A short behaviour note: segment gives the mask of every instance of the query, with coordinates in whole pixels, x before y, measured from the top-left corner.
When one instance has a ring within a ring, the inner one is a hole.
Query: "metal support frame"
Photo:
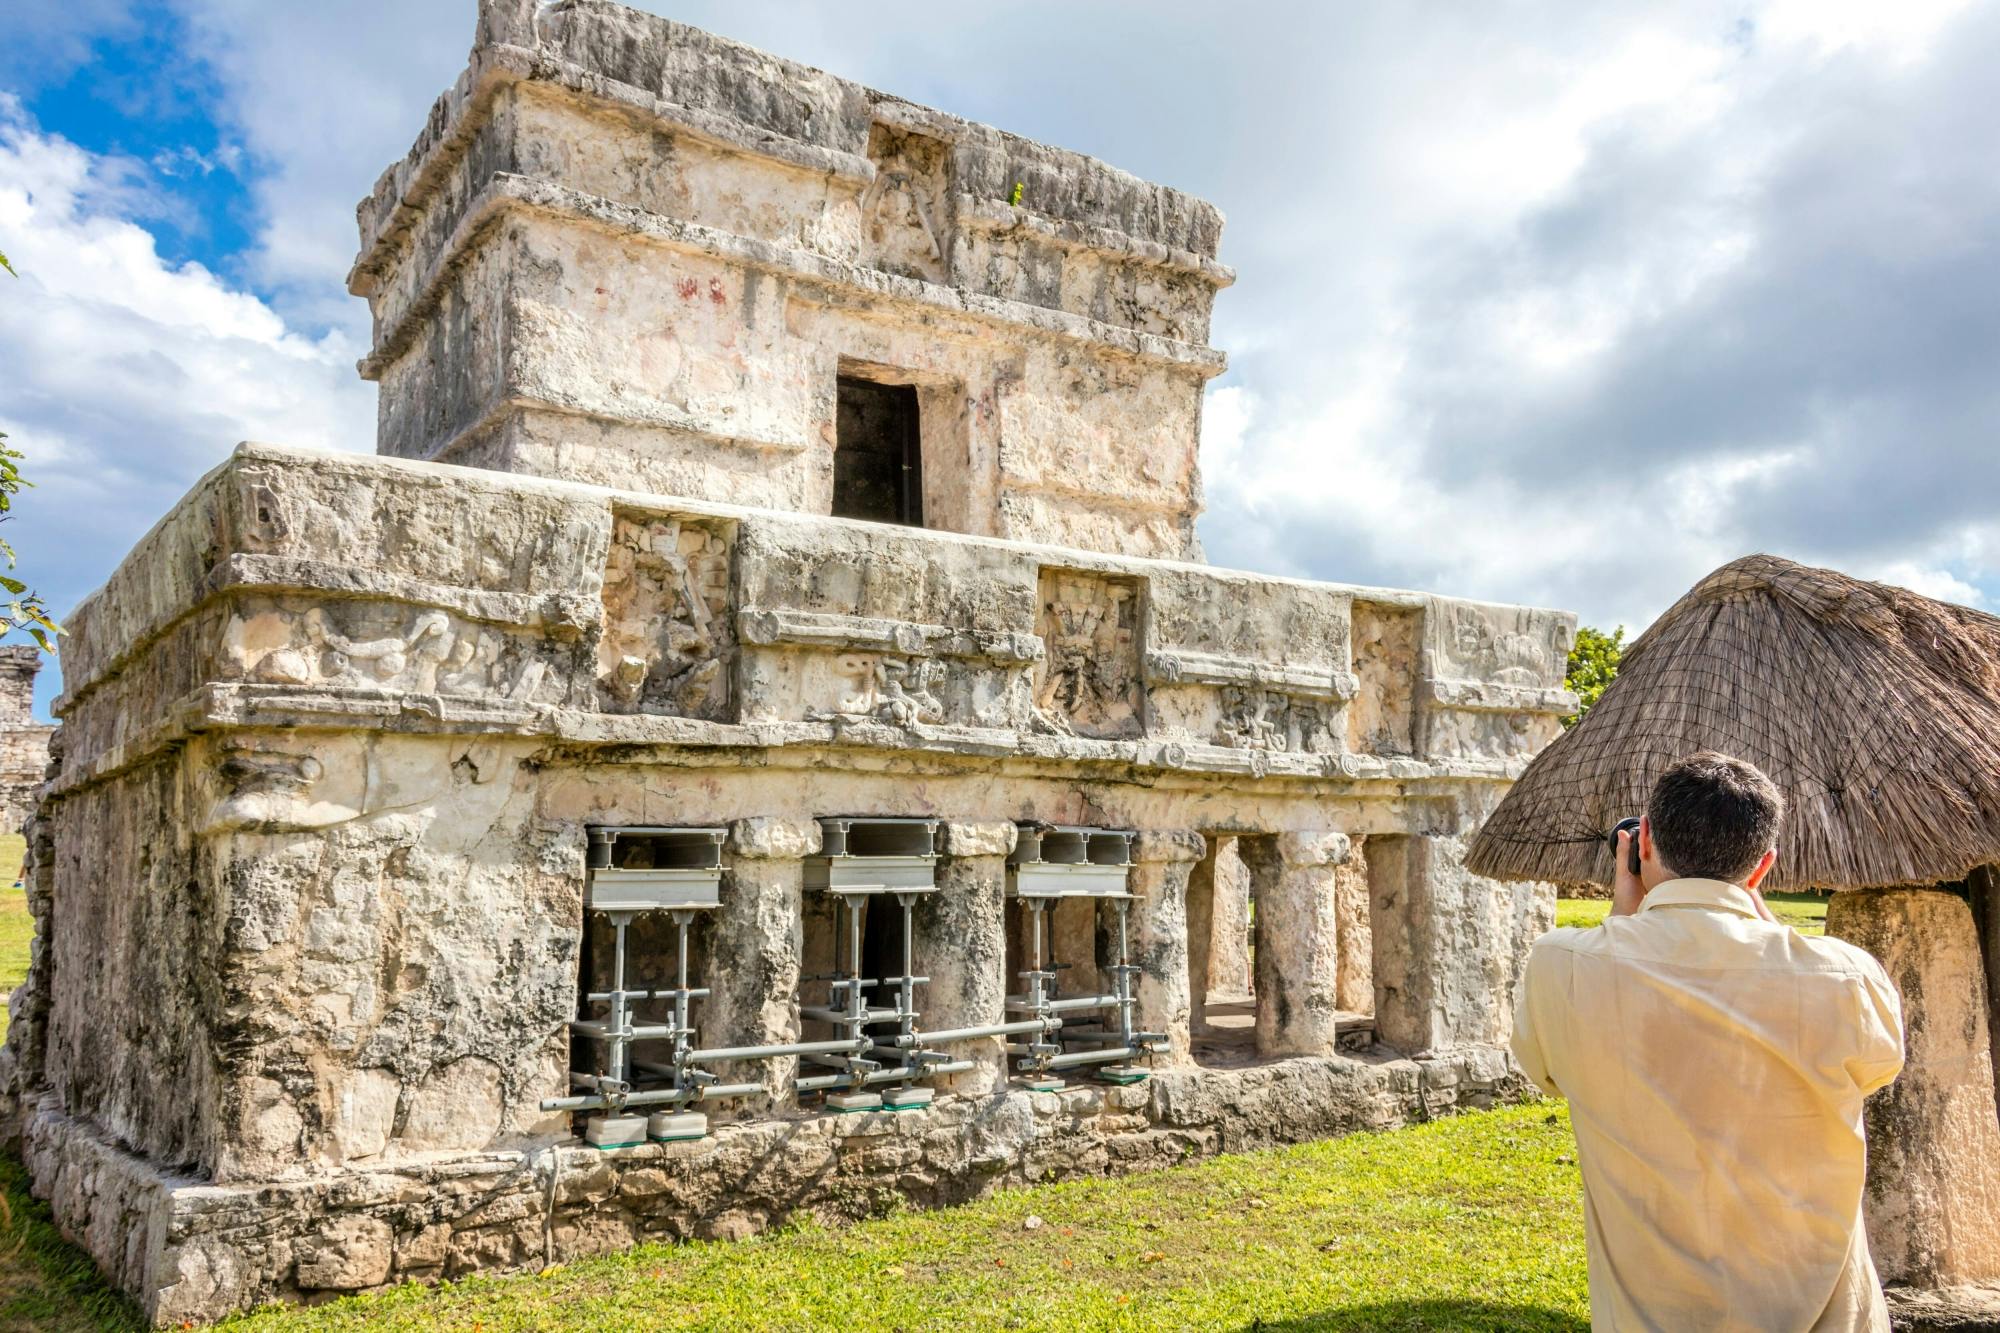
[[[1022,877],[1017,897],[1027,915],[1028,946],[1021,994],[1006,997],[1007,1012],[1029,1016],[1041,1032],[1039,1040],[1006,1045],[1018,1074],[1031,1081],[1049,1080],[1061,1069],[1094,1064],[1110,1064],[1154,1055],[1166,1042],[1165,1034],[1138,1032],[1135,1023],[1137,965],[1129,959],[1129,892],[1106,892],[1120,881],[1104,882],[1104,871],[1129,865],[1129,832],[1024,825],[1022,843],[1014,859],[1018,876],[1034,870],[1038,885],[1031,891]],[[1099,969],[1113,979],[1111,994],[1060,995],[1060,972],[1070,966],[1055,960],[1053,923],[1048,918],[1054,903],[1076,900],[1116,904],[1116,960]],[[1054,843],[1053,834],[1063,834],[1067,844],[1061,860],[1042,862],[1044,840]],[[1094,1013],[1104,1016],[1100,1021],[1065,1029],[1063,1015]],[[1108,1049],[1069,1050],[1071,1044]],[[1066,876],[1074,876],[1073,887],[1064,885]]]
[[[940,1047],[963,1041],[1002,1037],[1020,1075],[1045,1078],[1062,1069],[1127,1061],[1156,1053],[1165,1035],[1135,1031],[1135,966],[1129,962],[1129,894],[1105,892],[1101,872],[1125,862],[1122,847],[1092,864],[1099,886],[1073,895],[1117,904],[1117,958],[1101,970],[1113,978],[1111,993],[1061,996],[1058,975],[1068,965],[1055,962],[1047,915],[1052,904],[1072,896],[1068,890],[1019,898],[1028,914],[1030,945],[1022,995],[1006,997],[1001,1022],[924,1032],[915,989],[930,979],[915,972],[914,906],[923,889],[909,879],[885,883],[821,882],[840,902],[833,973],[803,980],[827,982],[826,1005],[800,1007],[802,1018],[830,1024],[840,1034],[833,1039],[708,1048],[695,1048],[691,1005],[711,992],[689,984],[689,933],[696,913],[714,904],[671,902],[652,909],[619,905],[599,910],[613,925],[612,988],[585,994],[586,1001],[608,1006],[603,1018],[574,1019],[567,1024],[576,1037],[603,1045],[603,1073],[570,1075],[578,1095],[543,1100],[543,1111],[622,1111],[641,1106],[682,1107],[769,1091],[763,1083],[724,1083],[706,1064],[794,1057],[830,1071],[794,1079],[796,1092],[815,1093],[911,1082],[974,1070],[978,1062],[954,1058]],[[631,924],[645,910],[665,910],[675,925],[676,953],[672,986],[631,987],[626,935]],[[861,975],[865,901],[891,898],[901,911],[901,973],[872,979]],[[590,870],[609,870],[618,834],[690,832],[663,828],[591,829]],[[666,1022],[634,1024],[632,1011],[638,1001],[668,1001],[672,1013]],[[672,1045],[665,1060],[635,1060],[634,1042],[666,1039]],[[871,1005],[871,994],[885,990],[892,1004]]]

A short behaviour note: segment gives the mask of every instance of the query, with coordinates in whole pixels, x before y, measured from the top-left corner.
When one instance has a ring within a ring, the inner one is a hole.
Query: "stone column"
[[[1135,840],[1131,890],[1137,899],[1130,905],[1130,961],[1139,966],[1135,1023],[1138,1030],[1166,1034],[1169,1051],[1159,1059],[1165,1065],[1191,1065],[1191,1010],[1186,903],[1189,875],[1206,850],[1206,841],[1200,834],[1186,830],[1142,831]]]
[[[1882,1279],[1928,1288],[2000,1279],[2000,1121],[1996,1109],[1983,968],[1975,922],[1967,903],[1955,894],[1930,888],[1836,892],[1828,906],[1827,931],[1867,950],[1880,960],[1903,996],[1907,1059],[1901,1076],[1867,1101],[1868,1171],[1865,1210],[1871,1248]]]
[[[1191,869],[1185,894],[1190,1002],[1190,1029],[1192,1035],[1208,1035],[1212,1031],[1207,1015],[1206,998],[1213,987],[1216,899],[1220,891],[1217,856],[1220,839],[1209,842],[1205,855]]]
[[[803,859],[821,850],[821,828],[813,821],[758,817],[733,822],[727,843],[722,901],[712,923],[704,975],[711,992],[701,1026],[704,1043],[717,1046],[776,1044],[799,1039],[799,993],[803,942],[802,913]],[[798,1063],[796,1057],[721,1063],[713,1067],[723,1082],[763,1083],[767,1096],[720,1104],[746,1114],[759,1114],[789,1102]]]
[[[1013,849],[1018,831],[1012,822],[951,822],[945,826],[944,855],[937,868],[938,891],[920,898],[914,912],[916,968],[932,979],[920,992],[920,1029],[940,1030],[1005,1022],[1006,966],[1006,858]],[[954,1057],[977,1060],[979,1068],[949,1078],[950,1090],[969,1095],[985,1094],[1005,1083],[1006,1074],[1004,1039],[996,1037],[955,1042],[946,1047]]]
[[[1530,944],[1553,924],[1554,890],[1546,884],[1502,884],[1472,874],[1463,867],[1464,839],[1453,835],[1370,836],[1367,847],[1377,1040],[1409,1056],[1467,1045],[1503,1046],[1511,1031],[1513,991]]]
[[[1337,937],[1336,1000],[1341,1011],[1356,1014],[1374,1013],[1373,945],[1370,915],[1369,873],[1365,841],[1356,845],[1346,861],[1334,867],[1334,909]]]
[[[1241,839],[1238,847],[1251,876],[1258,920],[1256,957],[1256,1047],[1262,1056],[1327,1055],[1337,1050],[1337,929],[1335,909],[1335,870],[1349,853],[1349,838],[1337,831]]]
[[[1252,988],[1250,953],[1250,876],[1241,859],[1235,839],[1216,839],[1207,978],[1209,989],[1234,995],[1248,994]]]

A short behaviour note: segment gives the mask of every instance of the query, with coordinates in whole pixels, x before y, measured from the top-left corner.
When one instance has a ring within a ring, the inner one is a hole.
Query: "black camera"
[[[1629,831],[1631,835],[1628,858],[1628,868],[1635,877],[1640,873],[1640,855],[1639,832],[1642,821],[1638,816],[1622,818],[1607,835],[1607,839],[1611,845],[1615,854],[1617,843],[1617,836],[1620,832]]]

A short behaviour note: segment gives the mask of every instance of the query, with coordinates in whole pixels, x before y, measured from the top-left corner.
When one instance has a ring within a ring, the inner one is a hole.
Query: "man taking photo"
[[[1785,808],[1775,784],[1752,764],[1706,751],[1681,761],[1659,778],[1637,833],[1618,833],[1613,908],[1600,927],[1554,929],[1532,947],[1518,992],[1512,1048],[1524,1071],[1544,1092],[1568,1098],[1583,1179],[1590,1296],[1595,1330],[1882,1331],[1891,1327],[1861,1219],[1865,1158],[1863,1099],[1895,1078],[1904,1063],[1900,997],[1877,960],[1840,939],[1807,939],[1775,920],[1757,890],[1771,870]],[[1629,868],[1633,836],[1637,836],[1638,872]]]

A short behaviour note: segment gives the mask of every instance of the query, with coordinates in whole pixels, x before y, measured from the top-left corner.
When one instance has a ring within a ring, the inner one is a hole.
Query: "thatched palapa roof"
[[[1663,770],[1687,754],[1710,748],[1754,762],[1779,784],[1791,804],[1769,888],[1856,887],[1956,881],[1978,865],[2000,862],[2000,617],[1762,554],[1728,563],[1702,580],[1626,650],[1617,678],[1583,720],[1536,758],[1477,835],[1467,864],[1492,878],[1607,883],[1612,856],[1602,834],[1625,815],[1642,813],[1652,784]]]

